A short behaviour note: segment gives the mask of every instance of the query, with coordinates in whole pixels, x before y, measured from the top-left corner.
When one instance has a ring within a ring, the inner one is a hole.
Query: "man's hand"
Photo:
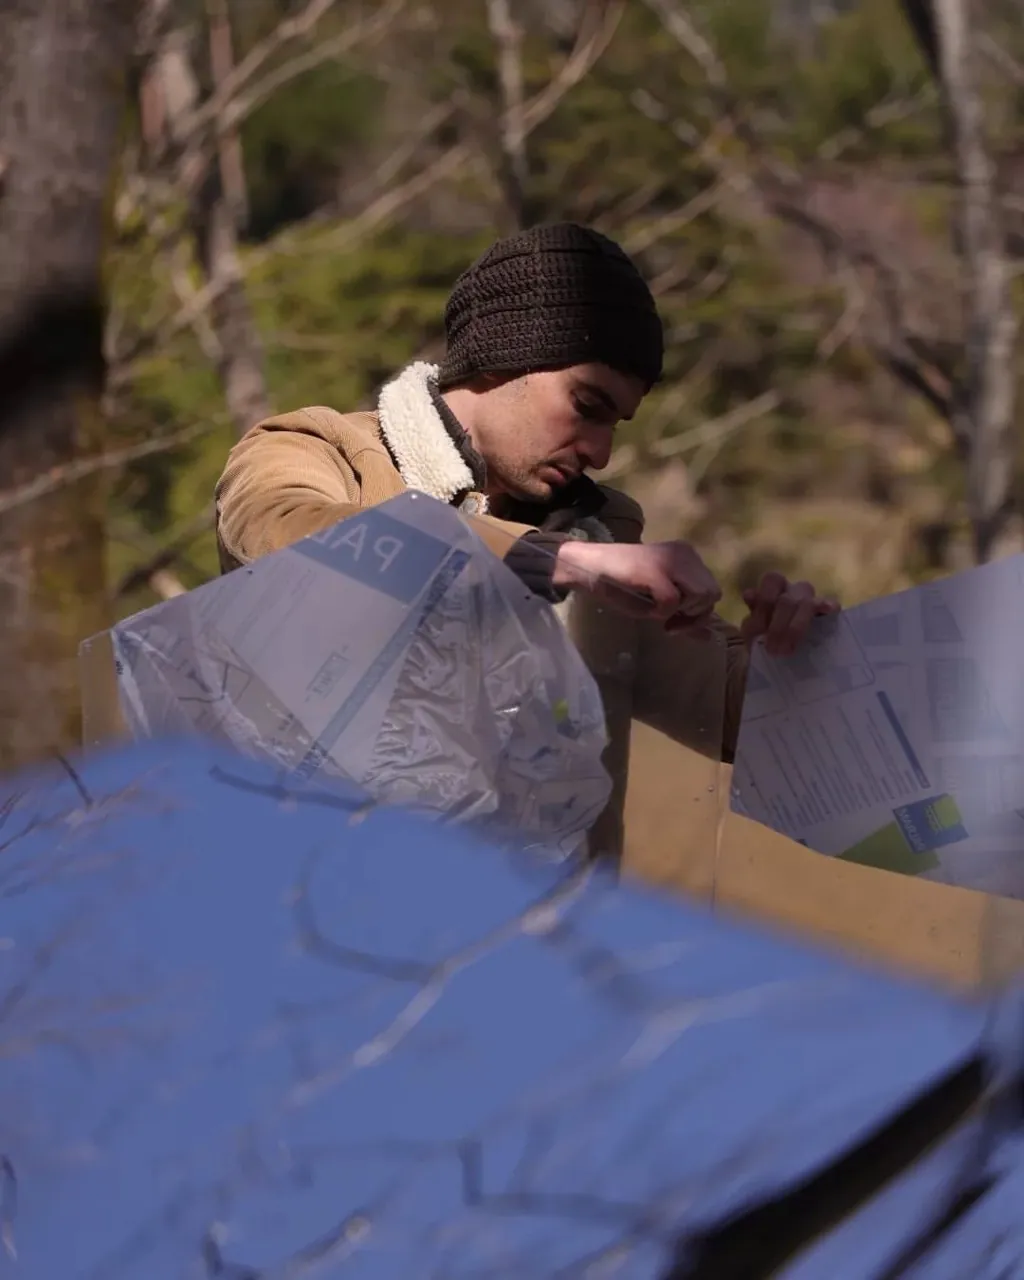
[[[833,599],[819,596],[809,581],[790,583],[782,573],[770,572],[763,575],[757,587],[743,591],[743,598],[750,612],[739,629],[748,646],[763,637],[765,652],[775,656],[791,656],[803,641],[814,617],[839,613],[840,605]]]
[[[590,592],[620,612],[664,620],[669,629],[698,628],[707,622],[722,594],[716,579],[691,544],[681,541],[641,544],[590,543],[569,540],[559,549],[552,584],[560,589],[576,589]]]

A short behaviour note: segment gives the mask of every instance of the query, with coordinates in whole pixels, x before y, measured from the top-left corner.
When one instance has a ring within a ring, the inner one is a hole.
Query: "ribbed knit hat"
[[[542,225],[497,242],[457,279],[445,310],[447,349],[438,380],[442,390],[484,373],[519,373],[596,362],[637,376],[649,387],[661,378],[664,334],[652,294],[630,258],[616,243],[594,230],[572,223]]]

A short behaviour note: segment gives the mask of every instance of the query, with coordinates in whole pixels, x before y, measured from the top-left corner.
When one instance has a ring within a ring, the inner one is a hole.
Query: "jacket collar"
[[[381,389],[378,404],[378,417],[382,437],[406,485],[446,503],[457,505],[470,513],[484,513],[487,509],[487,499],[481,491],[483,481],[482,464],[461,427],[449,412],[450,422],[446,422],[439,409],[436,385],[439,367],[425,362],[415,362],[404,369]]]
[[[486,466],[462,426],[442,398],[437,387],[438,365],[415,361],[382,388],[378,402],[378,418],[382,438],[406,485],[448,504],[456,505],[468,514],[483,514],[489,510],[485,494]],[[587,477],[581,476],[558,495],[552,503],[542,506],[517,502],[501,513],[506,518],[594,541],[611,541],[611,535],[597,517],[606,500],[598,486]]]

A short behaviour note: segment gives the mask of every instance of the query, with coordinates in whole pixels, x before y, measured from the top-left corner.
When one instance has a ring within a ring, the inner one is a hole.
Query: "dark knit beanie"
[[[620,247],[602,234],[572,222],[539,226],[497,242],[457,279],[445,310],[447,349],[438,380],[442,390],[485,373],[519,373],[596,362],[639,377],[649,387],[661,378],[664,334],[652,294],[634,264]]]

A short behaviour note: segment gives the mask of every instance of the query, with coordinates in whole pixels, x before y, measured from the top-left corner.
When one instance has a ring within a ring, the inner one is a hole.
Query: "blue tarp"
[[[585,870],[492,850],[468,833],[368,805],[355,792],[289,791],[269,767],[192,741],[138,745],[4,783],[0,793],[0,1218],[0,1275],[36,1280],[385,1278],[580,1277],[790,1277],[817,1280],[905,1275],[936,1280],[1024,1276],[1021,1002],[965,1002]]]

